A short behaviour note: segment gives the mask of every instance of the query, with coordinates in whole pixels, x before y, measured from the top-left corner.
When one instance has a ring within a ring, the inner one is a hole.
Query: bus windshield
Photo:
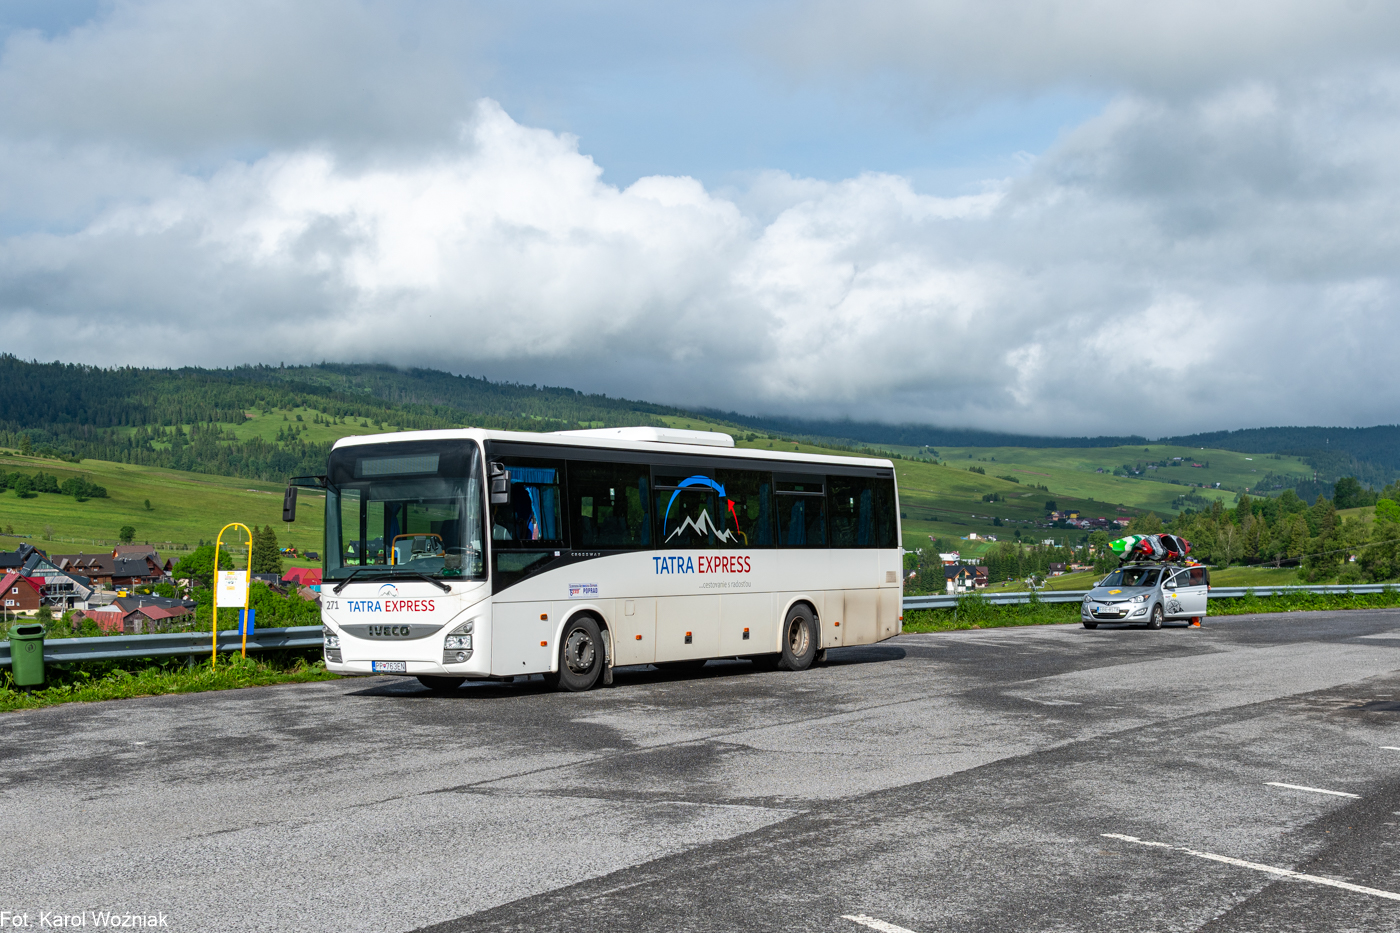
[[[367,567],[376,568],[376,575],[421,574],[447,578],[484,579],[481,464],[477,445],[469,441],[440,441],[348,446],[332,452],[328,466],[324,566],[325,579],[344,579]]]

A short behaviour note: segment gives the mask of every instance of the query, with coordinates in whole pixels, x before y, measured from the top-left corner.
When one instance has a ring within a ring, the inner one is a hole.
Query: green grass
[[[1234,567],[1210,570],[1212,586],[1233,587],[1301,585],[1296,567],[1288,568],[1276,568],[1256,566]]]
[[[0,530],[12,525],[16,533],[31,535],[30,542],[52,553],[109,551],[124,524],[136,529],[136,541],[166,548],[172,544],[193,547],[200,539],[212,541],[222,526],[230,522],[273,526],[281,546],[320,551],[322,541],[323,507],[320,495],[301,489],[297,522],[289,526],[281,522],[282,485],[260,481],[93,460],[75,464],[14,454],[0,457],[0,471],[55,474],[59,482],[76,474],[108,489],[108,498],[80,502],[68,496],[43,493],[21,500],[12,489],[0,492]],[[283,561],[288,566],[318,566],[303,561]],[[19,542],[7,537],[6,546],[10,549]],[[52,529],[52,539],[44,539],[46,526]]]
[[[974,595],[961,598],[957,609],[910,610],[904,614],[904,632],[927,633],[1028,625],[1079,623],[1081,610],[1079,603],[1035,603],[1006,606],[992,605]],[[1400,586],[1378,594],[1327,594],[1293,593],[1274,596],[1211,599],[1208,604],[1207,625],[1210,617],[1305,611],[1374,609],[1400,607]]]
[[[42,690],[22,691],[15,688],[7,668],[0,676],[0,712],[33,709],[73,702],[92,702],[169,694],[189,693],[270,685],[280,683],[303,683],[335,679],[338,675],[327,672],[319,658],[312,660],[307,653],[277,652],[283,657],[243,658],[237,655],[221,657],[216,668],[211,669],[207,662],[189,669],[183,660],[152,663],[132,670],[112,662],[97,662],[71,665],[67,671],[51,666],[46,671],[51,680]]]
[[[1217,482],[1232,489],[1252,488],[1269,472],[1310,479],[1314,470],[1299,458],[1149,444],[1139,447],[1084,448],[939,448],[940,456],[954,465],[971,462],[989,469],[1005,466],[1024,482],[1039,482],[1070,495],[1133,506],[1144,509],[1169,510],[1172,499],[1186,490],[1170,483],[1170,479],[1210,486]],[[1123,464],[1169,460],[1182,456],[1184,465],[1148,470],[1138,477],[1114,477],[1110,471]],[[1233,502],[1234,492],[1204,488],[1198,491],[1202,496],[1226,499],[1227,506]],[[1209,468],[1193,468],[1186,463],[1209,461]]]
[[[1219,616],[1278,612],[1390,608],[1400,607],[1400,587],[1391,587],[1381,593],[1375,594],[1337,594],[1291,593],[1268,596],[1256,596],[1249,594],[1242,598],[1210,600],[1208,614]]]

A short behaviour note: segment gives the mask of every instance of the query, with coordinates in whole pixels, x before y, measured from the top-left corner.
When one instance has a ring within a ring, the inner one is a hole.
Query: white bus
[[[295,519],[295,486],[318,486],[325,490],[322,608],[325,665],[333,673],[413,675],[432,690],[453,690],[466,680],[511,680],[538,674],[562,690],[584,690],[611,681],[614,666],[699,667],[712,658],[748,658],[756,664],[803,671],[831,647],[876,643],[900,633],[902,584],[899,514],[893,464],[887,460],[734,448],[730,435],[654,428],[625,428],[538,434],[471,429],[413,432],[341,439],[332,448],[325,477],[298,477],[288,491],[283,520]]]

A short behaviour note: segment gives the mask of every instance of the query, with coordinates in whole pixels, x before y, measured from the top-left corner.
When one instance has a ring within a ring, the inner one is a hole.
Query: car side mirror
[[[490,505],[503,505],[509,503],[510,474],[501,462],[493,461],[488,464],[488,474],[490,493]]]
[[[282,513],[282,520],[286,523],[291,523],[295,521],[296,514],[297,494],[297,490],[295,486],[290,485],[285,489]]]

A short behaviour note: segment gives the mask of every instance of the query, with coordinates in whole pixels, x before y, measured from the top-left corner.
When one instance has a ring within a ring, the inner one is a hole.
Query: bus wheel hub
[[[595,650],[592,640],[585,631],[575,630],[566,638],[565,651],[568,667],[575,673],[585,673],[592,668],[595,657]]]

